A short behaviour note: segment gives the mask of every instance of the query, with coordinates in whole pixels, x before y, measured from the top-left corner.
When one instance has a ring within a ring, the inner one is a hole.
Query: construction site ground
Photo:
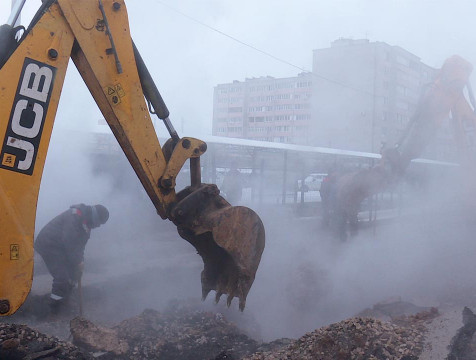
[[[197,317],[194,325],[181,324],[189,330],[197,326],[205,335],[194,342],[209,342],[210,327],[227,328],[212,336],[233,349],[211,347],[208,354],[197,355],[196,359],[242,358],[255,359],[446,359],[452,340],[463,325],[462,312],[464,308],[476,309],[476,284],[474,280],[476,244],[473,240],[476,227],[469,212],[458,211],[446,202],[445,207],[421,206],[418,210],[379,220],[374,224],[363,223],[358,235],[340,243],[317,217],[296,217],[293,208],[272,206],[260,209],[267,233],[266,249],[244,312],[239,312],[236,299],[228,309],[223,300],[216,305],[213,296],[201,303],[200,273],[203,265],[200,258],[189,244],[179,238],[173,225],[163,221],[144,211],[137,222],[121,228],[116,233],[100,228],[93,235],[87,248],[82,292],[83,318],[99,327],[96,331],[108,329],[131,335],[131,326],[152,319],[158,324],[167,321],[180,328],[179,322]],[[5,324],[24,324],[38,332],[66,341],[72,341],[70,321],[79,315],[79,295],[77,289],[73,294],[69,308],[57,317],[48,315],[47,298],[52,280],[40,258],[35,258],[36,264],[32,291],[25,304],[17,314],[0,320]],[[173,357],[146,357],[139,346],[136,355],[132,349],[121,355],[89,348],[87,354],[101,358],[147,358],[168,359]],[[0,348],[5,348],[6,331],[4,327],[0,329]],[[224,333],[234,341],[230,342],[219,337]],[[149,355],[152,348],[143,345]],[[147,332],[143,326],[135,325],[140,330]],[[180,349],[185,345],[173,345]]]

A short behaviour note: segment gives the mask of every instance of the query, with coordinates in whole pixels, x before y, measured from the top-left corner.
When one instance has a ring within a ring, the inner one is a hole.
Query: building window
[[[308,109],[310,106],[311,105],[307,103],[304,103],[300,104],[296,104],[294,105],[294,109]]]
[[[397,103],[397,108],[403,110],[408,111],[409,109],[409,104],[405,102],[400,101],[398,102]]]
[[[410,66],[410,62],[409,59],[406,58],[402,56],[397,56],[397,59],[396,60],[398,64],[403,65],[408,67]]]
[[[298,114],[300,115],[296,115],[296,120],[309,120],[311,119],[311,115],[309,114]]]
[[[398,94],[401,95],[406,95],[407,93],[407,88],[403,86],[399,85],[397,85],[396,89]]]
[[[410,68],[416,71],[419,71],[420,69],[420,65],[419,63],[415,61],[411,61],[410,64]]]

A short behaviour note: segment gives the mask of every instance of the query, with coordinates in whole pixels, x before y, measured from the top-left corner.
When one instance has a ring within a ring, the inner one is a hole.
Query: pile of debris
[[[438,316],[438,310],[432,309],[409,316],[404,315],[393,317],[391,321],[384,321],[372,318],[356,317],[313,331],[296,340],[281,339],[268,343],[259,343],[248,336],[220,313],[209,312],[186,306],[179,306],[160,313],[154,310],[146,310],[138,316],[126,320],[111,328],[103,327],[83,318],[71,319],[70,327],[73,343],[62,342],[55,338],[44,335],[23,325],[0,324],[0,359],[36,359],[48,357],[55,359],[81,359],[120,360],[151,359],[170,360],[174,359],[189,360],[195,359],[216,360],[225,359],[229,360],[320,359],[364,359],[369,360],[392,359],[406,360],[417,359],[423,348],[424,334],[426,330],[424,323]]]
[[[138,316],[124,321],[112,328],[104,328],[82,318],[73,319],[71,323],[71,331],[73,338],[73,343],[84,349],[91,351],[103,351],[115,356],[114,358],[135,359],[159,359],[164,360],[181,359],[185,360],[206,359],[213,359],[225,356],[226,359],[239,359],[258,350],[260,344],[246,335],[233,324],[226,320],[222,314],[202,311],[185,311],[179,308],[176,312],[160,313],[154,310],[146,310]]]
[[[94,358],[86,354],[72,344],[68,342],[59,341],[57,338],[45,335],[24,325],[8,324],[2,323],[0,326],[0,359],[17,360],[23,359],[27,360],[42,359],[46,358],[64,360],[68,359],[75,360],[88,360]]]
[[[424,328],[417,319],[407,319],[406,327],[374,319],[356,317],[314,331],[303,336],[284,349],[272,352],[258,353],[244,359],[249,360],[268,360],[289,359],[304,360],[308,359],[319,360],[326,360],[330,359],[337,360],[351,359],[374,360],[386,359],[391,360],[416,360],[423,350]]]
[[[439,315],[438,311],[433,309],[408,316],[399,316],[388,322],[370,318],[356,317],[316,330],[296,340],[282,339],[266,344],[259,344],[244,334],[240,330],[221,315],[202,311],[186,311],[182,308],[175,312],[162,314],[152,310],[147,310],[137,317],[126,320],[112,329],[102,328],[84,319],[75,319],[70,326],[75,344],[91,351],[103,350],[125,359],[212,359],[235,359],[262,360],[285,359],[364,359],[368,360],[393,359],[406,360],[417,359],[423,348],[425,328],[424,323]]]

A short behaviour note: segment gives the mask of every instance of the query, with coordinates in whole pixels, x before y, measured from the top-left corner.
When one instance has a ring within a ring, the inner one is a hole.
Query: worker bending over
[[[96,228],[107,222],[109,215],[107,208],[102,205],[87,206],[83,204],[71,206],[69,209],[57,216],[44,226],[37,236],[35,243],[35,250],[40,254],[53,278],[52,290],[50,295],[51,299],[52,310],[57,311],[59,307],[68,297],[82,274],[83,269],[84,253],[85,247],[90,235],[91,229]]]

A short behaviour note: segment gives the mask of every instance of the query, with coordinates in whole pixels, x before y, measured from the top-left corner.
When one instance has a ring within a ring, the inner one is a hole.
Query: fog
[[[161,310],[170,305],[190,302],[210,311],[222,311],[250,333],[265,340],[299,336],[318,327],[352,316],[380,301],[396,296],[422,306],[443,306],[447,303],[471,301],[476,293],[474,281],[476,250],[474,212],[466,187],[459,186],[471,177],[455,174],[443,179],[433,178],[424,190],[406,186],[404,213],[387,221],[379,221],[375,227],[362,228],[358,235],[342,242],[321,226],[319,216],[299,217],[291,208],[269,203],[258,204],[245,201],[241,203],[254,209],[262,218],[266,231],[266,248],[243,314],[239,313],[235,299],[230,309],[213,304],[213,293],[202,305],[200,283],[201,260],[191,245],[178,237],[174,225],[158,216],[123,155],[117,155],[117,165],[111,173],[97,172],[95,155],[91,153],[92,132],[110,133],[106,127],[98,125],[101,115],[74,67],[70,64],[45,166],[37,209],[36,233],[52,218],[75,203],[104,204],[110,211],[110,222],[94,230],[87,246],[84,286],[94,289],[98,302],[97,309],[85,309],[86,315],[101,322],[112,324],[139,313],[146,308]],[[132,34],[171,111],[171,118],[181,135],[197,137],[211,133],[213,87],[220,83],[268,75],[277,77],[294,76],[302,69],[311,69],[312,49],[327,47],[338,37],[365,38],[400,46],[421,57],[422,61],[434,67],[440,67],[444,59],[456,53],[476,65],[476,51],[470,26],[476,5],[471,1],[334,1],[326,3],[302,0],[293,2],[259,1],[142,1],[128,2]],[[294,65],[284,63],[220,34],[209,26]],[[31,1],[26,5],[24,20],[30,18],[40,1]],[[8,14],[8,4],[1,2],[0,15]],[[35,278],[34,291],[45,291],[39,284]],[[164,136],[165,129],[158,124],[157,131]]]
[[[311,330],[355,315],[381,301],[396,297],[420,306],[444,306],[448,303],[464,304],[473,300],[476,289],[474,282],[476,244],[474,240],[474,206],[466,200],[468,192],[461,191],[468,180],[459,176],[459,170],[448,171],[443,178],[432,177],[422,189],[405,184],[401,215],[387,220],[377,218],[376,227],[365,227],[365,220],[358,235],[342,242],[327,229],[323,229],[319,216],[299,217],[293,207],[277,206],[274,202],[254,203],[244,200],[239,204],[250,206],[260,214],[266,228],[266,247],[244,313],[239,313],[236,299],[228,310],[223,300],[215,306],[213,293],[201,304],[200,273],[204,265],[193,247],[179,237],[172,223],[159,219],[123,155],[118,156],[118,166],[110,173],[93,171],[94,157],[84,148],[88,141],[88,134],[78,135],[66,146],[58,137],[72,133],[59,130],[52,139],[51,152],[48,157],[38,205],[37,230],[50,218],[75,203],[82,202],[90,204],[101,203],[109,208],[111,216],[107,224],[93,231],[86,249],[85,293],[97,299],[97,305],[85,309],[86,316],[100,323],[115,324],[148,308],[162,311],[172,305],[189,305],[210,311],[222,312],[252,336],[266,340],[284,337],[298,337]],[[116,179],[119,174],[122,178],[119,186]],[[45,275],[37,280],[45,282]],[[38,284],[34,284],[34,291],[38,290]]]
[[[264,213],[267,235],[267,245],[262,264],[248,303],[251,312],[256,310],[267,337],[298,336],[317,327],[352,316],[380,301],[398,298],[422,306],[442,306],[473,301],[475,285],[472,278],[475,270],[474,257],[476,246],[474,242],[474,209],[459,198],[455,185],[462,182],[455,174],[450,182],[433,182],[434,186],[426,195],[411,193],[403,215],[388,221],[379,221],[374,229],[361,229],[359,234],[342,243],[325,231],[320,230],[321,226],[318,219],[297,219],[274,216],[270,219],[268,211]]]

